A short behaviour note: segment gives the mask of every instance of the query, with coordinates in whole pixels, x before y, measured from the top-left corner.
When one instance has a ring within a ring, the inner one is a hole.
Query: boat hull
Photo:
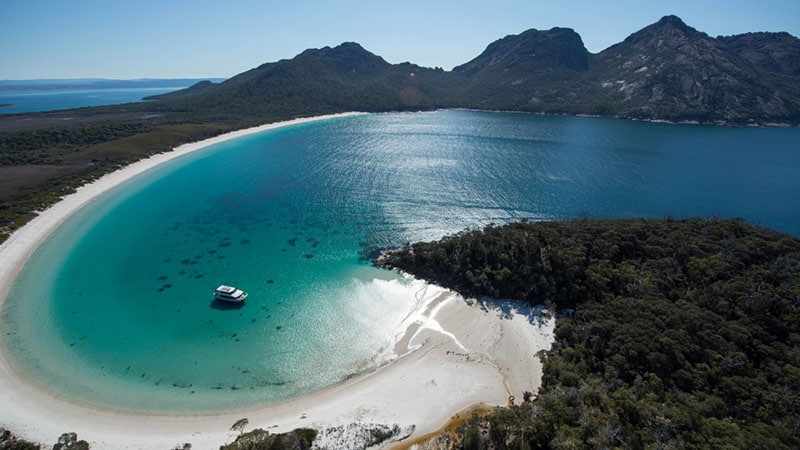
[[[248,294],[241,290],[233,287],[222,285],[214,291],[213,295],[214,299],[219,301],[231,303],[242,303],[247,298]]]
[[[233,298],[215,295],[214,298],[215,300],[220,301],[231,303],[243,303],[247,296],[246,294],[242,296],[237,298]]]

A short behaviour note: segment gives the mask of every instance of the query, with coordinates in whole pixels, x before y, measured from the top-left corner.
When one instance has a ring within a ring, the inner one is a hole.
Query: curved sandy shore
[[[171,416],[129,413],[70,403],[30,383],[10,366],[4,355],[0,355],[0,425],[27,439],[52,445],[63,432],[75,432],[95,449],[164,449],[188,442],[195,449],[215,448],[234,439],[237,434],[229,429],[237,419],[249,418],[247,429],[262,428],[276,433],[300,427],[324,428],[349,425],[354,422],[399,425],[417,436],[437,430],[454,414],[474,404],[506,405],[509,394],[521,399],[523,392],[537,390],[541,381],[541,365],[535,353],[549,348],[554,338],[554,319],[543,319],[539,309],[522,309],[500,302],[469,302],[449,291],[417,281],[417,295],[425,299],[420,310],[409,312],[394,348],[395,359],[377,369],[323,390],[280,405],[225,414],[196,416],[187,415]],[[277,127],[357,113],[287,121],[239,131],[195,143],[183,145],[168,153],[156,155],[109,174],[64,199],[15,232],[0,248],[0,308],[3,303],[15,276],[38,245],[71,214],[102,193],[160,164],[213,144]]]

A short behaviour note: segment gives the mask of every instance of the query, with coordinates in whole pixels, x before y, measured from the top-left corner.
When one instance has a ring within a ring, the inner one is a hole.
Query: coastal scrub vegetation
[[[460,448],[797,448],[800,444],[800,239],[735,220],[705,219],[671,220],[578,220],[548,223],[517,223],[468,231],[430,243],[419,243],[386,254],[379,264],[395,267],[468,295],[512,298],[531,303],[543,303],[560,312],[553,349],[542,354],[545,375],[538,396],[527,395],[523,404],[498,409],[485,418],[472,420],[461,429]]]
[[[41,445],[33,442],[22,439],[14,435],[8,430],[4,428],[0,428],[0,450],[37,450],[41,449]],[[77,434],[73,432],[68,432],[61,435],[58,439],[57,443],[52,446],[53,450],[89,450],[90,446],[86,440],[78,440]]]
[[[317,431],[309,428],[299,428],[286,433],[274,434],[259,428],[246,433],[240,434],[233,443],[221,446],[219,450],[309,450],[317,435]],[[241,427],[236,427],[237,431],[241,431],[246,424],[245,422]],[[235,423],[234,425],[239,424],[241,420]]]
[[[0,449],[7,450],[40,450],[40,445],[20,438],[11,433],[10,431],[4,428],[0,428]]]
[[[211,123],[203,124],[192,123],[176,124],[150,123],[122,123],[80,124],[50,128],[0,132],[0,239],[0,244],[13,231],[35,216],[34,211],[44,209],[69,193],[74,192],[75,188],[131,163],[154,154],[166,152],[182,144],[213,137],[233,129],[229,125]]]
[[[249,419],[245,418],[243,418],[238,420],[231,426],[230,430],[233,431],[237,431],[241,436],[244,432],[244,428],[249,424]]]

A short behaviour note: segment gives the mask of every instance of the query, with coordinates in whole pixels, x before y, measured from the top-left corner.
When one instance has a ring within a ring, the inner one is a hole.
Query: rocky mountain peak
[[[725,44],[727,48],[749,63],[763,70],[790,76],[800,76],[800,40],[786,32],[771,33],[765,32],[756,32],[723,37],[718,37],[718,40]]]
[[[498,70],[508,70],[518,72],[540,71],[544,68],[551,69],[568,69],[578,71],[584,71],[588,69],[588,58],[589,54],[584,45],[580,36],[573,29],[556,27],[545,31],[534,29],[528,30],[518,35],[509,35],[490,44],[478,57],[467,63],[453,69],[454,72],[470,76],[487,69]]]
[[[676,49],[687,44],[691,44],[706,40],[713,41],[707,34],[700,32],[684,23],[681,19],[673,15],[662,17],[658,22],[657,22],[642,29],[632,34],[622,42],[625,44],[637,47],[648,47],[657,50]]]

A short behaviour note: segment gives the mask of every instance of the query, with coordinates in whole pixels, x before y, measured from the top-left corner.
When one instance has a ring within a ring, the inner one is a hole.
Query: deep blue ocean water
[[[407,313],[419,305],[420,284],[371,266],[362,256],[377,248],[434,239],[469,228],[521,219],[548,220],[581,217],[659,217],[712,216],[735,217],[797,235],[800,229],[800,128],[732,128],[644,123],[607,119],[457,111],[426,113],[380,114],[341,118],[282,128],[210,147],[164,165],[107,194],[69,219],[36,251],[15,284],[3,312],[4,343],[21,369],[53,390],[78,400],[116,408],[168,412],[226,410],[285,400],[336,382],[384,361]],[[211,291],[220,283],[237,285],[251,294],[242,308],[221,308],[211,302]]]
[[[180,87],[157,87],[153,88],[124,88],[102,89],[48,89],[5,92],[0,92],[0,104],[13,105],[0,107],[0,114],[7,114],[36,112],[128,103],[141,101],[144,97],[166,93],[181,89]]]

